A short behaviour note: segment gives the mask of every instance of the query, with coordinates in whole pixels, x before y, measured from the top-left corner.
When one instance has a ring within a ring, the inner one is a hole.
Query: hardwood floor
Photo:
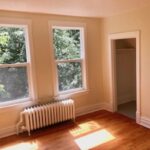
[[[136,121],[116,113],[112,113],[105,111],[99,111],[97,112],[82,116],[77,118],[75,123],[71,122],[66,122],[62,123],[46,128],[38,130],[32,132],[30,137],[25,133],[21,134],[18,136],[16,135],[1,139],[0,140],[0,150],[78,150],[82,149],[85,150],[89,149],[94,150],[150,150],[150,130],[136,124],[135,122]]]

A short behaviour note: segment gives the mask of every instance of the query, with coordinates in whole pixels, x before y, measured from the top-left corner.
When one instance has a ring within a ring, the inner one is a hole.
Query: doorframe
[[[116,74],[115,57],[115,46],[113,41],[115,40],[122,39],[135,38],[136,40],[136,121],[139,125],[140,121],[141,111],[141,76],[140,71],[141,73],[140,60],[140,31],[135,31],[131,32],[127,32],[119,33],[110,34],[108,38],[109,40],[109,62],[110,80],[110,89],[111,103],[112,111],[115,112],[117,111],[117,97],[116,92],[117,94],[116,79]]]

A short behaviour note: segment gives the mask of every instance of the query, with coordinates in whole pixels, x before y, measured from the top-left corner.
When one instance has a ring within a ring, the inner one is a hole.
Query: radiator
[[[23,110],[20,114],[20,119],[18,123],[17,124],[17,134],[24,130],[27,131],[29,136],[30,136],[31,131],[34,130],[51,125],[68,120],[72,120],[71,119],[75,120],[75,112],[74,101],[70,99],[67,100],[57,101],[46,104],[30,107]]]

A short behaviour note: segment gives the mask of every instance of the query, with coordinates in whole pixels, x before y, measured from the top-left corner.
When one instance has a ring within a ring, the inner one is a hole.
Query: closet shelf
[[[119,54],[129,54],[136,53],[136,49],[134,48],[123,48],[119,49],[116,49],[116,53]]]
[[[127,50],[132,51],[137,49],[134,48],[120,48],[115,50],[119,51],[123,51]]]

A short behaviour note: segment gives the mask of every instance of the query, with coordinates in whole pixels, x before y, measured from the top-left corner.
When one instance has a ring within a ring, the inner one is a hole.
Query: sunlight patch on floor
[[[30,143],[26,142],[21,142],[23,143],[13,145],[11,146],[5,147],[7,148],[3,148],[0,150],[38,150],[38,145],[34,142]]]
[[[111,133],[110,134],[107,130],[103,129],[102,130],[94,132],[90,134],[83,136],[79,138],[75,139],[76,144],[78,145],[80,149],[85,150],[92,148],[93,148],[100,145],[115,139],[115,138]]]
[[[90,122],[83,123],[78,125],[78,127],[74,129],[70,130],[70,132],[74,137],[87,133],[95,130],[100,129],[100,125],[94,121],[88,121]]]

